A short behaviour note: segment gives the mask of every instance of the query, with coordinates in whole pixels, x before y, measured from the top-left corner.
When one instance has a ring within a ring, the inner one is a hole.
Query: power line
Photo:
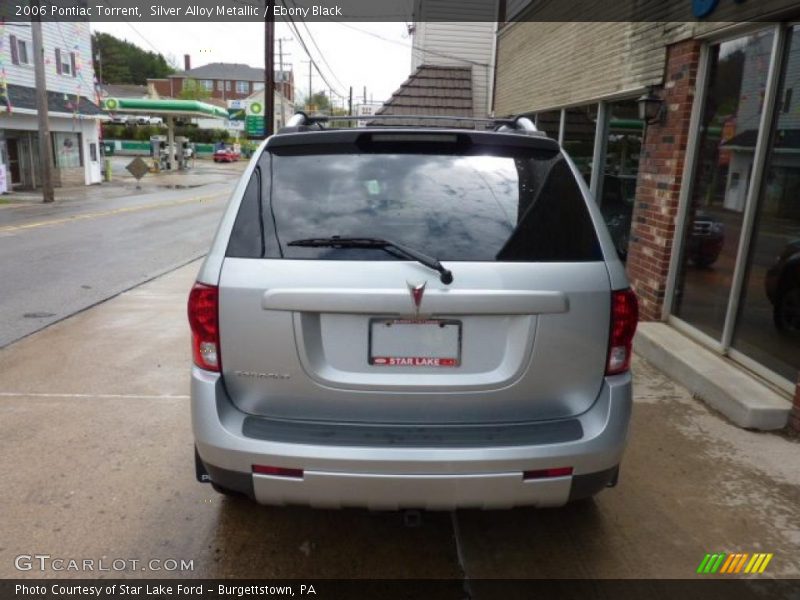
[[[417,53],[422,52],[459,61],[476,66],[483,67],[490,67],[489,63],[482,63],[470,60],[457,56],[428,49],[415,49],[407,44],[399,41],[391,39],[376,33],[353,26],[345,22],[337,21],[328,17],[323,17],[330,21],[350,29],[386,42],[398,45]]]
[[[301,22],[308,33],[311,42],[319,54],[322,61],[327,67],[331,74],[334,80],[343,88],[347,88],[336,75],[333,69],[327,61],[323,53],[317,44],[306,22],[302,20]]]
[[[335,86],[332,85],[325,76],[317,64],[307,46],[296,24],[290,14],[285,15],[288,19],[290,28],[297,37],[303,49],[309,58],[314,67],[329,89],[341,98],[346,97],[338,91]],[[309,90],[309,94],[311,94],[313,90]],[[286,0],[283,0],[284,7]],[[293,0],[287,0],[290,2]]]
[[[335,86],[331,84],[314,59],[313,56],[308,49],[295,23],[291,23],[292,27],[290,27],[295,34],[308,57],[310,62],[313,66],[328,88],[338,96],[342,98],[344,97]]]

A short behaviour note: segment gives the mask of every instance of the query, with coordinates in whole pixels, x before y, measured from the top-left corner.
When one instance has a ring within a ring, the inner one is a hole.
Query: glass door
[[[794,26],[789,31],[775,109],[773,124],[755,216],[753,232],[732,344],[733,348],[790,381],[795,381],[800,367],[800,27]],[[746,162],[750,156],[744,148],[733,151],[732,160]]]
[[[770,29],[711,46],[694,168],[683,241],[672,301],[671,313],[722,344],[732,285],[740,249],[747,197],[772,56],[774,30]]]

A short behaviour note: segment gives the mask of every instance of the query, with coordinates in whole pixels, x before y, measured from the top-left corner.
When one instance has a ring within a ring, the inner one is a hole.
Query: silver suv
[[[537,132],[528,119],[496,121],[492,130],[408,127],[325,128],[325,119],[299,115],[257,150],[233,195],[188,301],[193,343],[191,401],[198,478],[223,493],[243,493],[261,503],[384,509],[504,508],[520,505],[555,506],[590,496],[616,483],[631,411],[631,344],[637,321],[637,304],[602,218],[576,168],[556,142]]]

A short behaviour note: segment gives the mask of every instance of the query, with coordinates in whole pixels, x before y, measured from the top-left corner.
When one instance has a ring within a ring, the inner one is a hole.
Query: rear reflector
[[[563,477],[572,475],[573,471],[573,467],[562,467],[556,468],[537,470],[523,471],[523,480],[536,479],[542,479],[558,477]]]
[[[302,479],[304,474],[303,469],[288,468],[262,465],[253,465],[252,467],[253,473],[258,474],[282,477]]]
[[[192,346],[194,363],[200,368],[218,372],[221,368],[221,361],[219,347],[218,307],[218,287],[196,283],[190,293],[188,303],[188,315],[192,336]]]
[[[615,375],[629,371],[632,351],[632,343],[638,321],[638,304],[636,296],[632,290],[611,291],[611,312],[608,354],[607,358],[606,375]]]

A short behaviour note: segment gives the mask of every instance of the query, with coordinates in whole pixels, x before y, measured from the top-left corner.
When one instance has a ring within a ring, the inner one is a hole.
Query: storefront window
[[[583,106],[566,109],[565,131],[563,137],[563,147],[572,159],[588,184],[590,183],[597,116],[597,104]]]
[[[800,92],[800,43],[800,29],[794,27],[789,37],[787,53],[777,100],[774,130],[765,168],[740,308],[733,340],[733,347],[794,382],[800,367]],[[731,142],[731,169],[738,165],[738,171],[748,171],[752,166],[756,132],[741,131]]]
[[[558,140],[559,136],[561,113],[561,110],[547,111],[536,114],[536,125],[539,130],[545,132],[549,138]]]
[[[717,340],[721,340],[739,244],[745,200],[751,176],[753,150],[758,133],[771,54],[773,34],[769,31],[738,38],[712,47],[710,66],[702,115],[690,202],[673,305],[674,314]]]
[[[602,179],[599,183],[598,195],[602,212],[620,258],[626,260],[629,240],[644,126],[642,121],[638,118],[638,106],[635,100],[614,102],[608,106],[608,134],[606,142],[604,170]]]
[[[81,137],[79,133],[69,133],[53,132],[53,149],[55,157],[55,166],[59,168],[73,168],[82,166],[81,145]]]

